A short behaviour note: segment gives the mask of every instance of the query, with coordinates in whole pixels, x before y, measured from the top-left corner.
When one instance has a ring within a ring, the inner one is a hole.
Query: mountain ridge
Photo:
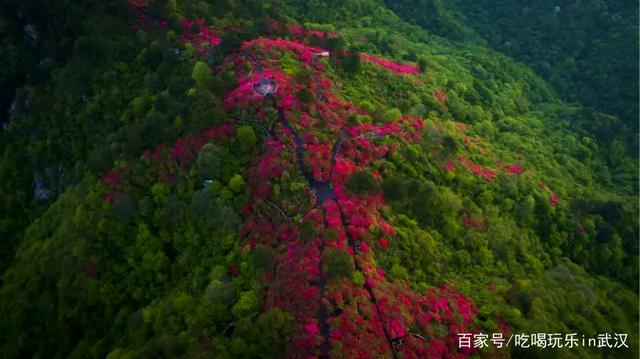
[[[0,326],[2,353],[8,357],[31,355],[94,357],[244,357],[313,355],[393,356],[466,356],[471,353],[456,348],[455,335],[463,331],[575,330],[592,336],[604,327],[633,334],[637,256],[633,257],[637,223],[633,205],[638,192],[629,178],[606,178],[611,163],[585,131],[571,128],[567,119],[581,114],[554,98],[536,76],[503,58],[441,42],[448,55],[430,56],[423,45],[411,47],[399,32],[383,33],[387,24],[376,23],[376,30],[366,26],[367,18],[352,27],[318,29],[272,21],[240,27],[225,17],[182,17],[153,2],[131,2],[127,20],[138,54],[130,65],[119,61],[92,84],[97,91],[88,96],[78,118],[96,117],[115,130],[93,153],[83,148],[84,137],[63,136],[46,145],[68,146],[71,157],[85,159],[73,169],[81,178],[41,205],[48,208],[27,229],[0,288],[0,313],[8,320]],[[28,150],[33,154],[46,153],[32,147],[39,132],[48,123],[31,108],[7,130],[14,134],[33,132]],[[398,19],[380,7],[375,19],[392,24]],[[477,353],[486,356],[523,354],[491,348]],[[558,353],[599,356],[595,350],[581,348]],[[90,43],[77,41],[77,64]],[[621,156],[619,166],[634,167],[631,159]],[[431,36],[404,23],[422,38]],[[184,5],[186,14],[204,12]],[[568,298],[584,297],[582,307]],[[629,356],[638,347],[631,337]],[[249,10],[236,3],[237,14]],[[333,16],[348,17],[338,9]]]

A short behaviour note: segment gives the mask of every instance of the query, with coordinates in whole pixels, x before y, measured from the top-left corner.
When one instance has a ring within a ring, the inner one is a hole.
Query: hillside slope
[[[554,87],[564,100],[580,103],[591,112],[597,111],[614,115],[618,119],[590,117],[582,121],[582,125],[606,146],[615,140],[625,142],[629,147],[629,153],[636,154],[638,146],[638,53],[638,3],[634,1],[583,0],[575,1],[561,1],[549,0],[523,3],[519,1],[505,0],[460,1],[415,0],[386,1],[387,6],[404,19],[449,39],[457,41],[485,44],[529,66]]]
[[[322,7],[316,1],[234,2],[173,2],[133,1],[104,5],[63,36],[67,59],[52,66],[51,77],[27,83],[18,93],[15,112],[3,134],[2,185],[4,233],[15,243],[3,246],[4,270],[0,292],[0,351],[3,357],[153,358],[196,357],[550,357],[635,357],[638,352],[638,254],[637,164],[621,150],[604,149],[579,123],[589,111],[560,101],[547,84],[525,66],[480,45],[454,43],[403,21],[377,1],[341,1]],[[539,333],[627,333],[626,348],[507,348],[459,349],[458,333]],[[77,14],[91,13],[78,5]]]

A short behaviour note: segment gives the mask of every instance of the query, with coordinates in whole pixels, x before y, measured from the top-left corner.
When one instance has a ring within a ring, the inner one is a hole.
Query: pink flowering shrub
[[[455,166],[453,161],[447,161],[447,163],[445,165],[445,170],[448,172],[452,172],[454,170]]]
[[[307,34],[320,38],[324,38],[325,36],[324,32],[320,31],[321,30],[307,29],[301,27],[301,26],[289,24],[285,24],[284,27],[291,32],[294,37],[301,37]]]
[[[230,139],[230,135],[235,132],[235,126],[230,124],[227,124],[207,129],[196,135],[190,134],[182,138],[178,138],[173,146],[169,147],[163,144],[157,146],[152,150],[145,150],[139,159],[143,163],[153,163],[158,172],[158,178],[163,181],[169,183],[173,181],[173,173],[176,165],[186,167],[193,163],[198,153],[203,146],[210,141],[226,141]],[[111,169],[102,177],[102,183],[108,187],[109,191],[103,198],[107,201],[112,203],[118,193],[128,193],[130,189],[130,185],[122,178],[126,174],[132,174],[131,178],[136,176],[131,167],[126,166],[122,169]]]
[[[464,133],[468,131],[468,125],[464,123],[458,121],[452,120],[453,124],[458,128],[459,132]]]
[[[522,174],[524,172],[522,168],[519,164],[515,164],[511,165],[502,165],[501,167],[509,172],[513,174],[518,175]]]
[[[558,206],[559,199],[558,195],[552,191],[551,190],[546,184],[546,183],[542,181],[538,183],[538,188],[549,193],[548,199],[549,199],[550,204],[554,207]]]
[[[203,19],[196,19],[194,20],[186,18],[181,21],[181,25],[183,29],[183,33],[181,35],[181,40],[189,43],[194,47],[199,54],[203,54],[210,47],[219,45],[221,41],[220,37],[211,30],[205,23]]]
[[[364,61],[369,62],[381,66],[399,74],[415,74],[419,73],[419,67],[415,65],[401,64],[388,60],[364,54],[360,54],[360,59]]]
[[[463,221],[464,225],[467,229],[474,228],[478,230],[482,230],[484,226],[484,222],[483,221],[479,219],[475,219],[468,215],[466,216],[465,216]]]
[[[333,93],[331,80],[323,76],[324,68],[312,60],[317,49],[291,40],[261,38],[246,42],[239,53],[230,55],[222,66],[235,67],[240,84],[225,96],[225,106],[230,110],[250,109],[256,114],[253,120],[268,125],[272,124],[276,135],[265,138],[265,151],[248,171],[247,180],[250,198],[243,208],[245,219],[241,233],[251,249],[259,243],[273,247],[277,254],[272,268],[266,272],[264,279],[268,286],[264,309],[275,307],[293,314],[297,326],[285,356],[302,358],[323,356],[366,357],[390,357],[393,352],[409,359],[433,355],[464,356],[469,353],[458,352],[453,339],[458,331],[468,331],[476,311],[475,306],[448,286],[430,292],[425,296],[415,293],[403,283],[390,281],[375,263],[376,251],[385,250],[397,234],[396,229],[382,218],[380,211],[385,207],[384,197],[378,192],[356,197],[346,190],[345,183],[350,176],[398,149],[398,141],[420,141],[425,124],[421,119],[403,116],[395,123],[375,124],[368,123],[348,124],[347,120],[352,114],[369,115],[355,105],[342,101]],[[265,215],[265,201],[277,201],[281,207],[292,207],[292,203],[274,192],[276,185],[282,193],[283,173],[293,177],[290,181],[306,183],[305,196],[316,198],[312,183],[330,184],[331,196],[306,211],[295,211],[304,215],[301,220],[282,221],[273,216]],[[311,70],[322,94],[310,104],[301,104],[293,94],[300,89],[300,85],[282,71],[278,62],[270,61],[270,55],[279,58],[284,50],[297,55],[301,65]],[[345,254],[364,279],[364,285],[354,283],[349,276],[330,280],[322,259],[328,249]],[[264,109],[271,105],[251,90],[260,77],[268,77],[278,84],[274,105],[282,118],[278,121]],[[412,69],[384,63],[394,69],[412,73]],[[433,326],[446,327],[445,339]],[[300,161],[309,169],[308,178],[302,173]],[[393,138],[395,141],[375,141],[380,138]],[[391,342],[404,339],[399,347]],[[380,178],[380,174],[372,170],[373,178]]]
[[[465,167],[475,174],[479,176],[484,178],[489,181],[492,181],[497,174],[495,170],[477,165],[468,159],[464,156],[460,156],[458,159]]]
[[[436,91],[434,95],[437,100],[440,104],[444,106],[445,105],[446,93],[442,91]]]

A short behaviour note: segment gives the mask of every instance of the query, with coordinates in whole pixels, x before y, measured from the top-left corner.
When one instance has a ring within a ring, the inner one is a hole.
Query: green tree
[[[219,178],[221,171],[221,160],[219,156],[219,151],[215,145],[208,143],[203,146],[198,156],[196,163],[197,170],[198,176],[202,179],[210,179]]]
[[[199,60],[194,66],[192,73],[192,78],[194,79],[198,86],[202,87],[206,87],[213,78],[212,72],[210,67],[205,63]]]
[[[243,191],[244,190],[245,184],[244,180],[242,176],[238,174],[235,174],[230,180],[228,184],[229,189],[233,192],[235,193],[239,193]]]
[[[392,201],[396,201],[401,200],[407,197],[409,193],[409,187],[408,183],[397,177],[389,177],[385,178],[382,184],[382,188],[384,195],[386,199]]]
[[[426,60],[421,58],[421,59],[418,60],[418,65],[421,73],[422,73],[426,72],[427,68],[427,64]]]
[[[302,67],[296,72],[295,77],[296,82],[304,86],[308,86],[311,82],[313,78],[312,71],[311,69],[304,67]]]
[[[252,150],[256,144],[257,138],[254,131],[252,127],[244,125],[239,127],[238,128],[236,134],[240,144],[241,149],[246,152]]]
[[[323,269],[330,280],[335,280],[343,278],[350,278],[354,270],[353,260],[347,251],[336,248],[326,248],[323,254]]]
[[[347,56],[341,59],[341,66],[344,70],[345,71],[350,74],[354,74],[358,72],[360,70],[361,66],[361,61],[358,53],[356,52],[350,52]]]
[[[133,219],[136,213],[136,204],[134,200],[130,196],[122,194],[123,195],[117,195],[113,203],[112,209],[115,217],[118,220],[126,223],[130,223]]]
[[[240,298],[233,307],[232,310],[233,314],[240,318],[251,316],[257,312],[259,305],[259,301],[254,291],[246,291],[241,293]]]
[[[454,156],[456,155],[458,151],[458,147],[457,143],[453,137],[449,135],[447,135],[443,137],[442,141],[443,151],[443,155],[445,158],[449,158]]]
[[[306,104],[310,104],[313,102],[314,98],[313,94],[306,88],[302,88],[296,93],[296,97],[301,103]]]
[[[391,108],[384,113],[382,117],[383,121],[388,123],[391,122],[396,122],[400,118],[402,114],[400,110],[396,108]]]
[[[353,271],[351,278],[353,283],[356,285],[364,285],[365,281],[364,279],[364,275],[359,271]]]
[[[358,171],[353,174],[347,179],[346,184],[347,189],[352,193],[360,195],[368,192],[372,192],[378,190],[379,186],[377,181],[373,175],[368,171]]]

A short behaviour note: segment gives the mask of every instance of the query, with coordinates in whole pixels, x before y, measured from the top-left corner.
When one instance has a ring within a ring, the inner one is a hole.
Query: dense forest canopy
[[[615,115],[618,119],[597,120],[592,118],[584,119],[584,126],[599,139],[605,142],[611,141],[610,131],[618,133],[618,137],[628,143],[630,153],[637,154],[638,110],[639,44],[637,40],[639,19],[637,1],[601,0],[567,0],[521,1],[501,0],[455,1],[417,0],[385,1],[385,3],[402,18],[440,35],[458,41],[485,44],[529,66],[540,76],[550,83],[565,101],[578,102],[590,112],[595,111]]]
[[[330,0],[90,1],[5,0],[0,5],[0,306],[0,357],[105,358],[424,357],[629,357],[638,356],[638,4],[630,1],[579,0],[547,1]],[[621,348],[458,347],[459,333],[540,333],[628,335]]]

